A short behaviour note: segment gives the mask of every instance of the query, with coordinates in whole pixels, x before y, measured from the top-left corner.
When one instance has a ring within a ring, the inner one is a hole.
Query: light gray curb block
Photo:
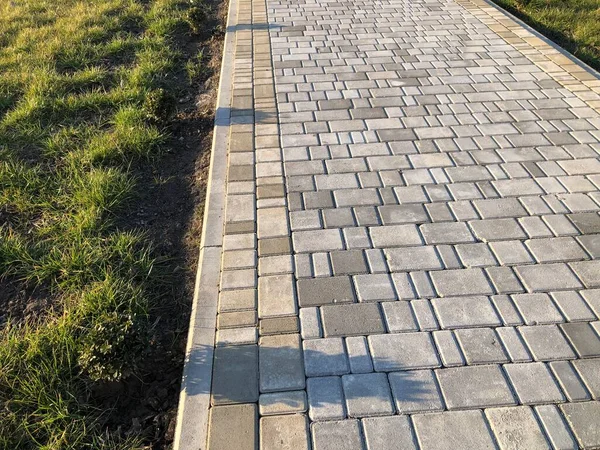
[[[231,95],[233,76],[233,68],[235,31],[228,31],[225,38],[219,87],[205,208],[197,274],[187,342],[185,362],[182,379],[174,444],[174,450],[202,450],[206,448],[214,349],[220,269],[223,235],[223,223],[226,189],[226,175]],[[237,7],[237,0],[230,0],[227,24],[228,30],[235,24]]]

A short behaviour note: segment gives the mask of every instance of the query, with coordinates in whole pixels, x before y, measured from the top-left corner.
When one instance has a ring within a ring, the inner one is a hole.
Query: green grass
[[[492,0],[497,4],[509,11],[583,61],[596,70],[600,70],[600,0]]]
[[[54,303],[38,321],[10,320],[0,332],[0,449],[34,449],[134,448],[141,442],[138,436],[124,437],[105,428],[110,411],[102,410],[93,393],[95,386],[135,376],[148,347],[151,311],[159,301],[167,301],[169,263],[159,259],[147,234],[133,227],[120,226],[135,196],[137,168],[158,163],[171,137],[168,123],[183,79],[202,70],[198,57],[186,58],[177,37],[191,35],[207,14],[200,0],[0,0],[0,207],[0,283],[17,283],[25,289],[41,289]]]

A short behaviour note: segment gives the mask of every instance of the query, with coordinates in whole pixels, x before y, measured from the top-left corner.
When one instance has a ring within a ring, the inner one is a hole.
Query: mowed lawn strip
[[[12,311],[0,311],[0,449],[34,449],[137,448],[148,436],[119,432],[106,426],[114,412],[104,406],[117,403],[118,397],[106,399],[106,386],[136,377],[141,364],[148,358],[155,325],[151,319],[154,306],[174,304],[170,275],[176,263],[158,255],[146,231],[124,219],[135,201],[139,167],[160,164],[162,155],[171,148],[170,120],[179,97],[203,70],[201,55],[186,55],[185,45],[198,29],[205,29],[211,11],[199,0],[30,0],[16,1],[0,0],[0,290],[23,290],[44,299],[46,307],[25,319]]]
[[[492,0],[497,4],[516,16],[541,33],[596,70],[600,71],[600,0]]]

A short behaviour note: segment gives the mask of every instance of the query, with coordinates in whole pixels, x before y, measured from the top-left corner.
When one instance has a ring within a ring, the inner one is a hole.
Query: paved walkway
[[[215,351],[210,344],[201,363],[213,369],[207,446],[210,450],[341,449],[559,449],[600,447],[600,289],[600,79],[482,0],[234,0],[230,16],[232,86],[230,108],[219,109],[219,119],[229,130],[224,236],[218,245],[205,244],[213,267],[221,257]],[[203,428],[203,420],[184,412],[192,427]]]

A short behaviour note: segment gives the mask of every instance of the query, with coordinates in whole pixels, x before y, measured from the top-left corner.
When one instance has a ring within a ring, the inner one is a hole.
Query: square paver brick
[[[366,374],[359,374],[343,375],[342,382],[348,415],[350,417],[362,417],[392,415],[395,411],[392,403],[390,389],[386,375],[382,373],[368,373]]]
[[[307,377],[316,376],[341,375],[349,373],[349,366],[347,357],[342,338],[325,338],[323,339],[316,339],[306,340],[303,342],[304,356],[304,365]]]
[[[432,370],[416,370],[411,371],[393,372],[388,375],[396,407],[400,414],[405,414],[443,410],[444,404]]]

